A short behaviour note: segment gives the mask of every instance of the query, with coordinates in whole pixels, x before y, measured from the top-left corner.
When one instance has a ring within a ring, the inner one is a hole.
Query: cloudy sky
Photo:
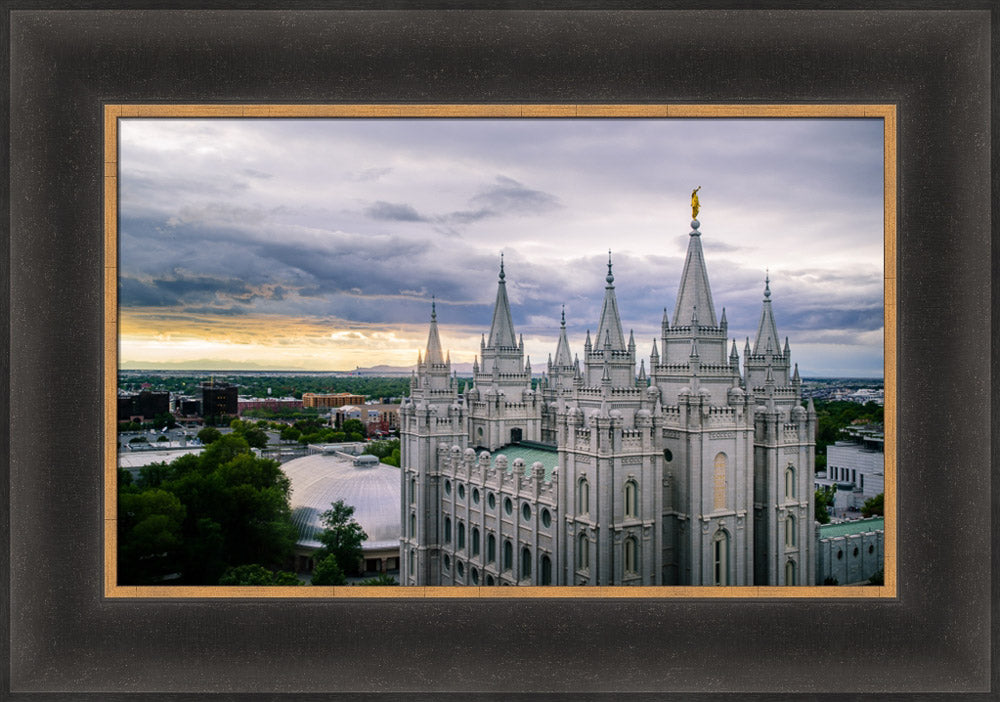
[[[344,370],[381,364],[410,366],[425,343],[432,296],[436,297],[443,342],[455,362],[471,362],[490,323],[500,251],[504,257],[515,326],[537,371],[555,349],[561,306],[565,306],[572,350],[581,354],[585,331],[597,328],[610,247],[623,325],[635,332],[640,357],[648,357],[665,306],[672,312],[690,231],[690,190],[701,185],[701,233],[717,315],[723,306],[739,350],[757,328],[765,273],[769,269],[775,316],[803,376],[881,376],[883,367],[883,193],[882,120],[668,119],[312,119],[146,119],[120,121],[120,364],[122,368]]]

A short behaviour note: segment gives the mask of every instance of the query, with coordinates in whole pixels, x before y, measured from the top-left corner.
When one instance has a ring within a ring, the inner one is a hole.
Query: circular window
[[[459,562],[456,562],[456,570],[459,577],[460,577],[464,576],[464,565],[461,561],[457,561]]]
[[[672,460],[672,452],[668,449],[664,449],[663,454],[664,458],[666,462],[671,462]]]
[[[451,484],[449,480],[446,480],[444,485],[446,494],[449,495],[451,494]]]
[[[859,555],[859,551],[858,547],[855,547],[853,551],[853,556],[856,557]]]
[[[479,504],[480,500],[480,493],[478,489],[474,488],[472,493],[472,497],[473,501],[475,504]]]
[[[481,438],[483,436],[484,432],[482,427],[479,427],[477,430],[477,436]]]
[[[513,507],[512,506],[512,502],[510,498],[505,498],[504,503],[504,510],[507,515],[511,515]]]
[[[843,558],[843,552],[842,550],[838,550],[837,555],[837,559],[839,560]]]
[[[463,484],[459,484],[457,490],[458,495],[460,499],[465,499],[465,489]]]
[[[473,584],[478,585],[479,583],[479,574],[478,570],[474,567],[470,568],[470,573],[471,579]]]
[[[444,567],[446,570],[451,568],[450,567],[450,559],[449,555],[445,554],[443,560]]]
[[[529,504],[525,503],[522,507],[522,517],[524,521],[529,521],[531,517],[531,509]]]
[[[551,516],[549,510],[543,508],[541,515],[541,519],[544,526],[547,527],[551,526]]]
[[[495,509],[496,505],[496,499],[494,493],[489,493],[487,501],[490,509]]]
[[[869,545],[868,549],[868,553],[871,554],[874,552],[874,547],[873,545]]]

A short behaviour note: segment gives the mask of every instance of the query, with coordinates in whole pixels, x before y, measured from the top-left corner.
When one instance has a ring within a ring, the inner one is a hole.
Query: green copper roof
[[[491,466],[495,466],[496,457],[502,454],[506,456],[508,460],[507,472],[511,473],[513,469],[513,463],[515,459],[522,458],[525,463],[524,475],[529,476],[533,462],[541,462],[545,467],[544,480],[550,481],[558,460],[557,451],[540,448],[534,446],[530,447],[518,444],[512,444],[499,448],[491,454]]]
[[[829,524],[818,526],[820,539],[840,537],[868,532],[884,530],[884,518],[879,517],[846,522],[835,524]]]

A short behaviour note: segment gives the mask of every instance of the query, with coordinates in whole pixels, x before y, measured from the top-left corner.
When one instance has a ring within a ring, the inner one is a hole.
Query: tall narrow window
[[[531,577],[532,568],[531,557],[531,551],[527,548],[523,548],[521,554],[521,558],[520,579],[526,579]]]
[[[785,575],[785,585],[797,585],[797,570],[795,561],[790,560],[786,562]]]
[[[409,574],[411,577],[415,575],[415,562],[416,550],[411,549],[409,553]]]
[[[577,500],[577,512],[581,514],[588,514],[590,506],[589,503],[589,483],[586,477],[581,477],[578,483]]]
[[[589,541],[585,533],[581,533],[578,537],[577,542],[577,568],[582,570],[589,568]]]
[[[478,527],[473,527],[471,533],[471,551],[473,556],[478,556],[480,553],[480,532]]]
[[[491,563],[496,561],[496,538],[494,534],[489,534],[487,540],[487,562]]]
[[[415,503],[416,499],[416,479],[411,477],[410,482],[410,504]]]
[[[797,542],[796,527],[796,521],[794,515],[788,515],[786,518],[786,522],[785,526],[786,530],[785,539],[785,543],[786,547],[795,547]]]
[[[639,513],[638,506],[638,487],[636,482],[631,479],[625,482],[624,496],[625,518],[637,518]]]
[[[540,585],[551,585],[552,581],[552,565],[551,558],[547,555],[543,555],[541,561],[541,578]]]
[[[410,514],[410,526],[409,533],[410,537],[415,537],[416,533],[416,519],[415,514]]]
[[[713,485],[713,509],[717,510],[726,508],[727,457],[726,454],[721,452],[716,455],[714,462]]]
[[[451,542],[451,518],[446,516],[444,522],[444,540],[447,544]]]
[[[460,550],[465,547],[465,537],[466,535],[464,522],[460,521],[458,523],[457,542],[457,546]]]
[[[729,537],[727,532],[723,530],[719,530],[716,534],[713,541],[713,582],[715,585],[722,586],[729,584]]]
[[[513,567],[513,547],[511,541],[508,540],[504,542],[503,559],[503,570],[511,570]]]
[[[624,543],[624,565],[626,574],[635,575],[638,571],[638,549],[636,540],[632,537],[628,537]]]
[[[788,499],[793,499],[796,497],[795,470],[793,466],[789,465],[786,469],[785,474],[785,497]]]

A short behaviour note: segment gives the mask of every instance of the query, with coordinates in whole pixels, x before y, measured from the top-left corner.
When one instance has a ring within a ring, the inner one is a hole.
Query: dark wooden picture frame
[[[7,416],[9,536],[3,556],[12,576],[1,584],[5,612],[4,694],[12,699],[145,698],[327,698],[364,692],[412,700],[412,691],[510,699],[514,692],[610,697],[616,692],[727,695],[839,692],[884,699],[887,692],[983,693],[998,687],[990,646],[998,592],[993,522],[998,488],[990,480],[996,354],[990,343],[991,216],[991,34],[997,19],[987,11],[845,12],[807,11],[523,11],[251,12],[18,9],[7,4],[5,35],[10,36],[10,244],[2,275],[9,280],[9,397],[0,399]],[[898,117],[899,433],[899,589],[895,599],[835,602],[811,600],[469,600],[109,599],[104,596],[101,426],[104,301],[102,106],[132,102],[241,103],[805,103],[896,104]]]

